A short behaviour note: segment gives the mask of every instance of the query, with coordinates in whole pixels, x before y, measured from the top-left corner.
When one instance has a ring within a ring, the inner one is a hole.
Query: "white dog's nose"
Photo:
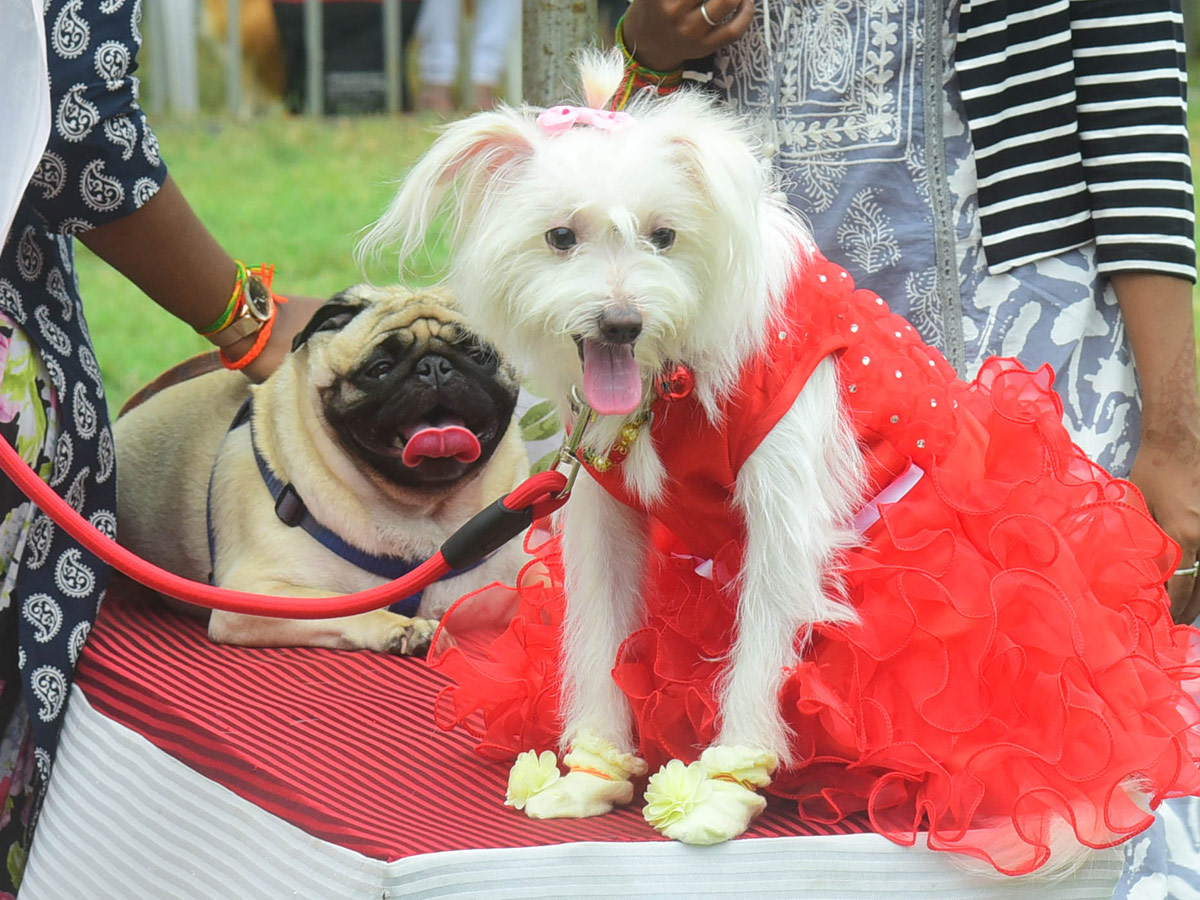
[[[626,344],[633,343],[641,333],[643,322],[640,312],[631,305],[619,305],[607,308],[601,312],[598,323],[600,336],[608,344]]]

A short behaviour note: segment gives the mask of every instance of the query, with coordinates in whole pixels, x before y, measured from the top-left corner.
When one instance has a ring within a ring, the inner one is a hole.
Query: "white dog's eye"
[[[665,250],[673,245],[675,238],[675,230],[665,227],[661,227],[654,230],[649,236],[650,243],[658,250]]]
[[[577,238],[575,233],[572,229],[565,227],[558,227],[548,230],[545,234],[545,238],[548,245],[555,250],[564,251],[568,250],[577,243]]]

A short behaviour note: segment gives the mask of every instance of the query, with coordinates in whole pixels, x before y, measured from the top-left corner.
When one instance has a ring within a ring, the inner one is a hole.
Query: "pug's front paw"
[[[424,655],[428,649],[438,625],[437,619],[413,618],[395,615],[396,622],[392,623],[382,637],[382,645],[376,649],[395,655],[411,656]]]

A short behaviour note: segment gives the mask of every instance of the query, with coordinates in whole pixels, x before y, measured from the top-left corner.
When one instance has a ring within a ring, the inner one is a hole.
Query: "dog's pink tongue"
[[[481,456],[481,446],[476,436],[466,428],[458,425],[437,426],[423,425],[416,428],[409,434],[401,458],[405,466],[414,467],[427,458],[442,458],[453,457],[462,462],[469,463],[476,461]]]
[[[634,357],[632,345],[612,345],[589,339],[583,342],[584,384],[584,393],[588,403],[597,413],[604,415],[626,415],[638,408],[642,395],[642,380]]]

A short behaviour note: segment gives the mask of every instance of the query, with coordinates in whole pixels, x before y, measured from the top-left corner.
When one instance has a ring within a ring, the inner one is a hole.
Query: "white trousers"
[[[463,0],[423,0],[416,26],[419,58],[418,66],[421,82],[435,85],[451,85],[457,82],[459,49],[459,24]],[[494,87],[500,83],[506,64],[510,42],[516,38],[516,29],[520,19],[521,0],[476,0],[470,55],[470,80],[472,84]]]

